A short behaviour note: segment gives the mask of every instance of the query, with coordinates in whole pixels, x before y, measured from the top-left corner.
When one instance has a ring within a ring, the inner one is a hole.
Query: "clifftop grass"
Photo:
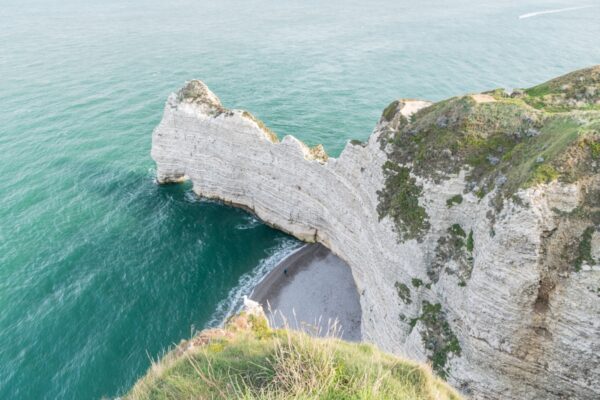
[[[599,173],[600,145],[600,66],[572,73],[526,90],[519,90],[510,95],[501,90],[495,90],[479,96],[466,95],[442,101],[420,110],[409,119],[389,108],[398,106],[399,102],[390,104],[382,117],[382,121],[393,121],[381,137],[382,147],[387,149],[389,160],[383,168],[387,178],[385,188],[380,193],[380,215],[390,215],[395,221],[400,234],[407,229],[414,233],[415,229],[404,227],[420,209],[416,206],[406,206],[398,202],[404,202],[407,186],[398,181],[397,176],[388,172],[404,167],[412,174],[438,182],[464,169],[467,169],[467,192],[471,191],[481,198],[498,188],[496,202],[501,208],[503,200],[510,197],[520,189],[557,180],[571,182]],[[417,238],[427,231],[425,224],[411,223],[418,228],[418,232],[407,236]],[[426,221],[426,216],[419,216],[419,220]],[[411,205],[419,203],[411,199]]]
[[[557,78],[525,90],[524,101],[536,108],[548,111],[567,111],[575,109],[588,110],[600,110],[600,66],[596,66],[591,68],[579,70]]]
[[[189,341],[185,341],[152,366],[124,398],[130,400],[153,399],[270,399],[386,399],[429,400],[460,399],[459,395],[441,380],[433,375],[428,368],[381,352],[371,345],[351,343],[331,338],[317,339],[295,331],[270,329],[262,317],[247,316],[243,314],[231,320],[226,328],[204,331]]]

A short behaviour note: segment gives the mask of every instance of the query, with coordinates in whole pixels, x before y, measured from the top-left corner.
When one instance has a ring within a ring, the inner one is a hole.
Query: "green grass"
[[[587,142],[593,160],[600,160],[600,138],[596,138],[595,140],[589,139]]]
[[[528,187],[558,179],[560,175],[556,168],[561,164],[560,155],[565,152],[567,148],[575,143],[579,135],[580,124],[573,117],[555,116],[549,117],[540,131],[540,135],[523,144],[516,146],[506,156],[506,160],[513,168],[507,172],[509,178],[506,187],[513,194],[519,187]]]
[[[547,83],[544,83],[533,87],[526,90],[525,91],[526,94],[531,97],[542,97],[551,94],[552,92],[551,86]]]
[[[235,327],[237,323],[234,319],[233,326],[223,330],[206,331],[197,338],[183,344],[152,365],[147,374],[141,378],[124,398],[130,400],[155,399],[223,399],[272,400],[295,399],[366,400],[377,399],[433,400],[460,399],[459,395],[441,380],[435,377],[427,367],[383,353],[371,345],[345,342],[335,338],[315,339],[302,333],[289,330],[267,330],[268,335],[257,335],[254,328]],[[196,345],[188,347],[196,339]]]
[[[438,183],[466,169],[467,190],[481,199],[495,191],[494,203],[498,212],[506,199],[511,198],[518,190],[556,181],[573,182],[595,174],[592,160],[600,160],[600,66],[561,77],[511,97],[499,89],[488,93],[497,101],[479,103],[470,96],[457,97],[442,101],[420,110],[409,119],[403,118],[399,124],[381,137],[381,145],[391,144],[388,160],[383,167],[386,180],[385,188],[380,192],[378,209],[380,216],[391,215],[401,239],[421,238],[429,228],[425,211],[418,208],[419,191],[411,183],[407,173]],[[462,194],[458,194],[446,200],[447,207],[462,203]],[[538,107],[531,106],[537,100],[543,103]],[[383,115],[390,114],[391,104]]]
[[[523,101],[535,108],[551,112],[567,112],[574,109],[589,110],[600,110],[600,66],[579,70],[525,90],[522,97]]]

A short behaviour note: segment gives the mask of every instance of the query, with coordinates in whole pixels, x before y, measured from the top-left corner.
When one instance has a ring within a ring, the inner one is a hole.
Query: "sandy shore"
[[[293,329],[299,329],[325,336],[331,321],[337,320],[342,338],[353,341],[361,341],[361,312],[358,292],[349,267],[346,263],[320,244],[310,244],[303,247],[286,258],[257,285],[250,297],[262,304],[273,326],[280,327],[286,321]]]

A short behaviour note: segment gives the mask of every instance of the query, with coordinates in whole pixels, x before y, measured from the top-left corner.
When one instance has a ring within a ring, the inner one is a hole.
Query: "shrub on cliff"
[[[421,241],[429,229],[427,213],[420,201],[422,189],[419,182],[427,180],[439,183],[465,170],[467,184],[464,192],[447,200],[448,208],[462,203],[462,195],[471,192],[480,199],[491,193],[497,212],[502,209],[505,200],[510,199],[520,190],[555,181],[572,182],[595,178],[600,170],[600,65],[566,75],[529,89],[516,91],[510,95],[499,89],[484,93],[456,97],[436,103],[421,109],[408,118],[391,113],[393,102],[381,119],[388,122],[393,118],[401,120],[385,127],[380,139],[381,148],[388,152],[388,161],[382,166],[386,184],[378,193],[379,199],[378,210],[380,218],[389,216],[395,224],[401,241],[415,238]]]
[[[124,398],[132,400],[151,399],[378,399],[460,399],[456,392],[432,374],[428,368],[381,352],[370,345],[345,342],[334,338],[317,339],[296,331],[270,329],[263,317],[249,316],[243,313],[231,320],[225,329],[205,330],[189,341],[185,341],[152,366],[148,372]]]

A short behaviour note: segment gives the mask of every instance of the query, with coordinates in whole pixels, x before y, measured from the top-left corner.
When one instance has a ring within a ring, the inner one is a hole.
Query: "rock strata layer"
[[[395,146],[412,144],[393,142],[390,138],[406,126],[408,137],[420,134],[417,125],[413,134],[407,124],[427,117],[426,111],[439,106],[425,101],[403,100],[390,104],[366,143],[348,143],[339,158],[327,157],[322,147],[310,148],[290,135],[281,140],[247,111],[227,110],[202,82],[194,80],[167,101],[162,120],[153,133],[152,156],[157,164],[157,178],[160,184],[190,179],[196,194],[248,209],[268,224],[308,242],[320,242],[349,264],[359,292],[362,311],[362,337],[386,351],[432,363],[435,371],[465,394],[477,399],[600,399],[600,257],[598,225],[585,218],[571,219],[598,188],[597,164],[586,178],[563,181],[550,178],[541,183],[516,188],[497,206],[499,192],[512,184],[510,173],[496,175],[485,186],[473,187],[473,164],[449,168],[440,176],[419,171],[417,158],[401,158]],[[495,96],[506,103],[520,100],[507,94],[489,93],[482,97],[461,99],[471,107],[496,107]],[[489,155],[481,159],[487,173],[508,158],[505,144],[498,144]],[[441,131],[453,122],[454,114],[446,112],[433,122]],[[521,140],[535,140],[537,125],[528,123]],[[457,151],[451,146],[438,154],[460,164]],[[570,247],[578,258],[566,267]],[[386,201],[385,194],[394,182],[398,184]],[[532,107],[532,120],[541,115]],[[531,166],[543,163],[537,155]],[[561,98],[545,96],[555,104]]]

